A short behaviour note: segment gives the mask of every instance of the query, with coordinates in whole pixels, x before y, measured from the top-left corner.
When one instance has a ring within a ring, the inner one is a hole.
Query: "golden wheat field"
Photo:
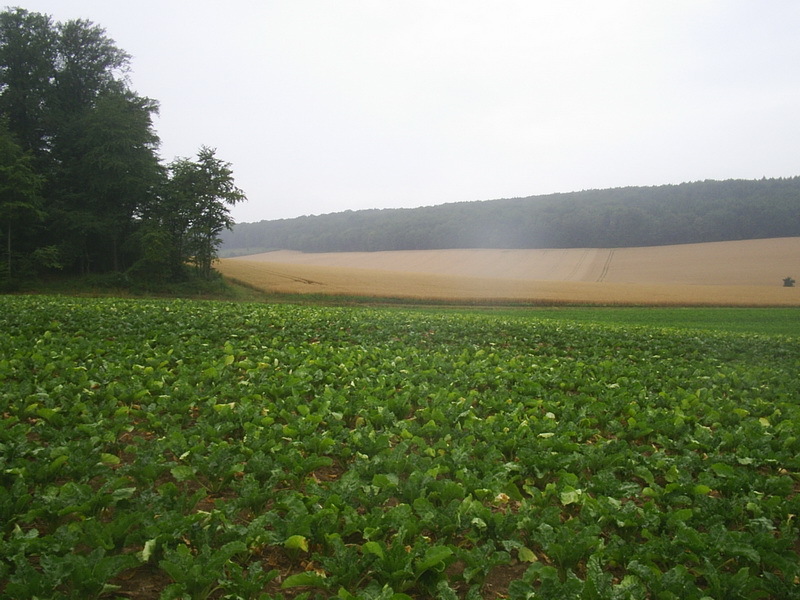
[[[784,277],[800,278],[800,238],[769,239],[637,248],[603,249],[594,248],[510,250],[482,249],[376,252],[314,253],[280,251],[220,260],[217,267],[225,276],[263,290],[276,293],[403,298],[442,301],[689,305],[800,306],[800,287],[783,287]]]

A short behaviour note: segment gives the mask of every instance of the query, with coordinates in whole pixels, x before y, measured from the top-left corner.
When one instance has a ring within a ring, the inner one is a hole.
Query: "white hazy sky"
[[[232,163],[236,181],[250,199],[231,211],[239,223],[368,208],[406,207],[634,185],[655,185],[710,179],[800,176],[800,3],[796,0],[122,0],[29,0],[11,5],[51,15],[57,22],[81,17],[95,22],[132,57],[132,89],[161,103],[157,126],[164,160],[193,156],[201,145],[217,148],[219,158]]]

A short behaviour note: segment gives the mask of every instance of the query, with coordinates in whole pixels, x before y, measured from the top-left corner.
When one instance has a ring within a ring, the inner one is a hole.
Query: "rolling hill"
[[[223,234],[222,256],[244,255],[276,249],[310,252],[366,252],[408,250],[467,249],[622,248],[800,236],[800,177],[782,179],[708,181],[648,187],[631,187],[496,200],[454,203],[410,209],[361,210],[291,219],[238,224]]]

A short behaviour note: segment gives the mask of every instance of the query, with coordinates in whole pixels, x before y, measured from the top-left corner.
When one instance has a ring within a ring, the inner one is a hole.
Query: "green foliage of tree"
[[[60,24],[56,28],[58,34],[56,47],[58,60],[52,91],[55,109],[63,113],[78,113],[91,104],[101,92],[110,89],[118,89],[124,85],[119,75],[124,75],[129,69],[130,56],[116,46],[114,41],[107,37],[104,29],[87,20],[79,19]]]
[[[201,147],[195,160],[177,157],[168,167],[168,180],[159,201],[144,215],[150,236],[157,235],[159,240],[168,240],[169,255],[168,264],[172,277],[179,278],[186,264],[193,264],[205,279],[209,277],[221,241],[220,234],[223,230],[232,228],[234,222],[228,208],[246,199],[245,194],[235,185],[231,165],[217,157],[215,148]]]
[[[0,115],[6,127],[0,134],[0,219],[6,243],[8,272],[12,264],[12,231],[34,263],[45,269],[60,265],[72,273],[124,272],[134,266],[133,273],[158,280],[181,274],[186,263],[191,261],[207,277],[219,243],[219,233],[233,224],[227,207],[245,199],[233,182],[232,169],[205,146],[199,153],[197,162],[180,159],[168,167],[162,164],[158,152],[160,141],[152,125],[158,110],[158,103],[131,90],[125,76],[130,68],[130,56],[116,45],[103,28],[81,18],[57,24],[49,16],[17,8],[0,13]]]
[[[174,246],[169,232],[155,221],[148,221],[133,235],[133,240],[139,249],[136,261],[128,271],[138,279],[146,279],[157,284],[165,283],[176,276],[173,262]],[[180,277],[180,264],[178,264],[178,277]]]
[[[305,251],[360,251],[465,248],[517,248],[632,247],[778,237],[800,236],[800,177],[782,179],[708,181],[649,187],[632,187],[497,200],[455,203],[411,209],[362,210],[284,220],[237,224],[231,233],[223,236],[225,251],[241,248],[280,248]]]
[[[159,141],[152,128],[152,117],[157,109],[156,103],[127,91],[112,90],[100,93],[92,106],[70,122],[70,127],[64,129],[59,149],[63,156],[52,179],[52,197],[65,246],[72,247],[72,255],[82,272],[115,270],[119,271],[130,265],[123,255],[123,250],[137,226],[137,218],[145,205],[153,202],[164,175],[156,153]]]
[[[24,151],[32,151],[37,157],[46,152],[48,144],[47,131],[47,103],[51,92],[57,64],[57,32],[49,16],[17,8],[0,13],[0,111],[8,120],[9,129],[15,136]]]
[[[212,262],[216,257],[221,240],[220,235],[224,229],[231,229],[234,223],[228,208],[246,199],[244,193],[235,186],[230,164],[223,161],[216,157],[216,150],[202,146],[197,155],[197,160],[178,159],[172,165],[172,176],[167,192],[174,194],[184,206],[183,214],[187,216],[188,227],[184,232],[186,259],[195,264],[205,278],[210,276]]]
[[[30,153],[24,153],[18,144],[13,140],[5,122],[0,121],[0,223],[5,240],[6,265],[5,278],[10,281],[14,273],[14,243],[15,231],[29,229],[42,220],[43,215],[39,193],[42,181],[33,168]],[[24,239],[19,250],[25,248]]]

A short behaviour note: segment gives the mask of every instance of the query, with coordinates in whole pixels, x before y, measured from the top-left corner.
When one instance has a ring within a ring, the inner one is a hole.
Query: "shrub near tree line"
[[[195,159],[179,158],[164,166],[157,153],[160,141],[151,123],[159,104],[131,90],[125,77],[130,68],[130,56],[115,45],[102,28],[86,20],[55,22],[49,16],[17,8],[0,13],[0,237],[5,260],[1,278],[8,281],[56,269],[78,274],[115,272],[146,275],[156,279],[183,278],[186,264],[193,264],[207,278],[219,244],[219,233],[233,224],[228,207],[246,198],[235,185],[230,164],[219,159],[213,149],[202,146]]]

